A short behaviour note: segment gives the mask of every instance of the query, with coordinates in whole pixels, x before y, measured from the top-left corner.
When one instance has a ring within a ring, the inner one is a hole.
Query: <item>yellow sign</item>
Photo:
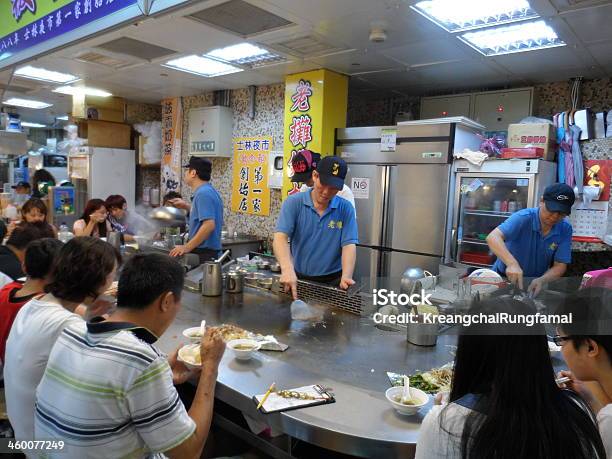
[[[269,162],[269,154],[272,148],[272,137],[246,137],[233,139],[233,181],[231,202],[232,212],[245,213],[256,215],[268,216],[270,209],[270,190],[268,184]]]
[[[162,99],[162,141],[161,192],[164,196],[167,192],[178,190],[181,182],[181,154],[182,132],[182,102],[181,98]]]
[[[286,172],[283,178],[282,198],[299,191],[300,184],[291,182],[290,177],[294,175],[290,164],[293,156],[302,150],[307,149],[325,156],[334,154],[335,129],[345,127],[346,123],[348,88],[348,77],[323,69],[286,76],[284,132],[284,159]]]

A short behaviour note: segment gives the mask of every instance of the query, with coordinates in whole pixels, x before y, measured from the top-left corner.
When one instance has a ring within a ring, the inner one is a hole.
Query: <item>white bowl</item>
[[[410,391],[413,398],[418,399],[420,403],[417,405],[405,405],[395,401],[395,397],[403,395],[403,386],[396,386],[388,389],[385,393],[386,398],[396,411],[401,414],[408,415],[414,415],[424,406],[429,402],[429,395],[423,391],[419,389],[411,387]]]
[[[183,336],[188,339],[193,343],[200,343],[202,338],[200,327],[199,326],[197,327],[193,327],[186,329],[182,332]]]
[[[200,349],[200,344],[189,344],[185,345],[179,349],[177,359],[181,362],[185,364],[189,369],[202,369],[201,360],[199,359]]]
[[[227,347],[233,352],[236,359],[241,360],[248,360],[252,358],[253,354],[261,348],[261,343],[251,339],[236,339],[228,342]],[[252,349],[237,349],[234,347],[239,345],[247,345],[252,346]]]

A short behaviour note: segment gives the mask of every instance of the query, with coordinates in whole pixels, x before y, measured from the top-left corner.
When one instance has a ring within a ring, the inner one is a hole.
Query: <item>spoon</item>
[[[205,334],[206,320],[202,320],[201,323],[200,330],[202,338],[203,339]]]
[[[403,377],[404,384],[403,386],[402,403],[406,403],[410,401],[412,397],[411,398],[410,386],[409,377],[405,375]]]

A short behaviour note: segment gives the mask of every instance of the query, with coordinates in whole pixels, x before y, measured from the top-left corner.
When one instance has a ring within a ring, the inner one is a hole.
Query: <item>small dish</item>
[[[188,339],[193,343],[200,343],[202,338],[201,330],[200,327],[190,327],[192,328],[184,329],[182,333],[184,337]]]
[[[200,344],[189,344],[184,346],[179,349],[177,359],[190,369],[201,369]]]
[[[264,278],[266,277],[257,279],[257,282],[259,286],[263,288],[270,289],[273,283],[273,279],[271,278]]]
[[[261,343],[257,341],[250,339],[236,339],[228,342],[227,347],[233,352],[236,359],[241,360],[248,360],[252,358],[254,353],[258,351],[261,347]]]
[[[403,386],[396,386],[388,389],[385,393],[386,398],[395,410],[399,413],[405,415],[414,415],[429,402],[429,395],[423,391],[419,389],[411,387],[410,392],[413,398],[418,400],[419,403],[414,405],[405,405],[395,400],[399,397],[401,398],[403,391]]]

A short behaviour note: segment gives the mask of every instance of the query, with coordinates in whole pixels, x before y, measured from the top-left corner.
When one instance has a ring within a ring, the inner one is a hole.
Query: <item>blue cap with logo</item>
[[[348,169],[346,162],[338,156],[326,156],[321,159],[318,164],[316,169],[319,174],[322,183],[327,186],[331,186],[339,190],[342,190]]]
[[[569,185],[562,183],[556,183],[549,186],[544,190],[543,199],[547,210],[551,212],[559,212],[568,215],[571,213],[571,209],[575,201],[575,195],[573,190]]]

